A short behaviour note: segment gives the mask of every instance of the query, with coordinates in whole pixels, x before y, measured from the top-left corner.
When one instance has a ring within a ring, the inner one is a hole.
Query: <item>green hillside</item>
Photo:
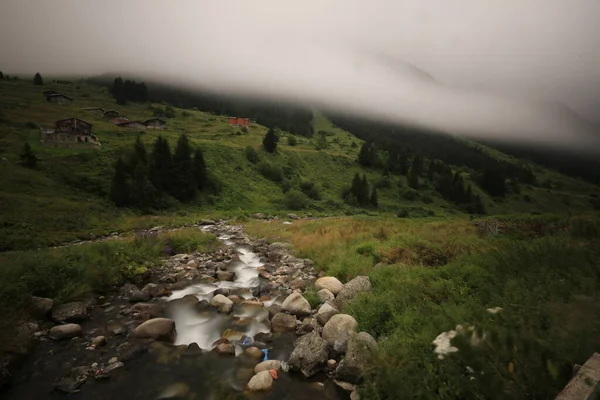
[[[0,250],[10,250],[41,247],[133,228],[186,223],[203,215],[240,215],[258,211],[284,215],[291,207],[284,201],[287,190],[301,189],[303,183],[313,183],[318,192],[316,199],[307,199],[306,211],[316,214],[351,214],[363,212],[394,215],[400,212],[406,216],[463,215],[464,211],[445,199],[427,182],[422,183],[417,196],[407,194],[406,177],[395,174],[384,174],[379,168],[362,168],[356,160],[363,141],[332,124],[322,113],[314,111],[314,137],[295,135],[296,145],[289,145],[288,138],[293,134],[282,131],[277,152],[271,155],[263,150],[261,143],[268,128],[252,123],[246,132],[228,125],[226,117],[195,110],[174,108],[174,118],[167,118],[167,131],[148,130],[140,135],[149,151],[157,135],[165,135],[173,149],[180,134],[185,132],[193,145],[202,148],[208,169],[221,189],[218,195],[205,194],[191,204],[174,203],[173,207],[143,215],[139,211],[116,208],[108,199],[114,164],[118,156],[130,150],[139,132],[117,127],[108,120],[82,108],[97,107],[116,110],[133,120],[146,120],[166,104],[137,104],[117,105],[106,87],[83,81],[50,83],[47,78],[45,86],[35,86],[29,81],[0,81],[0,202],[1,206]],[[539,213],[582,213],[590,210],[590,196],[599,191],[596,186],[532,165],[539,185],[522,185],[502,199],[492,198],[473,183],[473,189],[482,199],[488,214]],[[75,116],[93,124],[94,133],[102,144],[100,149],[44,147],[40,142],[41,134],[39,127],[52,127],[55,121]],[[343,189],[349,187],[355,173],[365,174],[371,187],[377,186],[380,206],[363,208],[347,204],[342,198]],[[35,169],[25,168],[18,162],[24,143],[28,141],[40,160]],[[54,90],[75,99],[71,105],[63,106],[47,102],[41,93],[45,90]],[[257,150],[260,160],[255,163],[248,161],[244,151],[249,145]],[[469,181],[472,170],[463,166],[454,166]],[[486,148],[493,157],[514,159]],[[265,177],[274,169],[275,177],[270,180]]]

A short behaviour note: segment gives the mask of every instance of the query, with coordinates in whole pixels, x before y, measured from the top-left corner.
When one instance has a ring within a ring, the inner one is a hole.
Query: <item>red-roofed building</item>
[[[232,126],[245,127],[249,126],[250,122],[248,118],[236,117],[229,117],[228,119],[228,123]]]

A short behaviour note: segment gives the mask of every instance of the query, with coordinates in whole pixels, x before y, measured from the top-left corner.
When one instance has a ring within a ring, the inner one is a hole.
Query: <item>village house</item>
[[[167,125],[165,121],[161,119],[157,118],[153,118],[145,121],[144,124],[148,129],[167,129]]]
[[[106,111],[101,107],[89,107],[87,108],[83,108],[83,110],[90,112],[96,113],[96,114],[100,115],[104,115],[104,111]]]
[[[117,125],[128,122],[131,120],[128,117],[124,116],[121,116],[111,119],[111,122],[116,125]]]
[[[144,130],[146,129],[146,127],[142,122],[138,121],[128,121],[117,124],[118,127],[123,128],[133,129]]]
[[[107,110],[106,112],[105,110],[103,116],[110,119],[115,118],[119,116],[119,112],[115,110]]]
[[[72,103],[73,99],[65,95],[59,94],[52,94],[48,96],[46,96],[46,100],[49,102],[58,104],[63,105],[68,105]]]
[[[250,122],[251,121],[247,118],[237,117],[229,117],[228,120],[228,124],[232,126],[242,127],[246,127],[249,126]]]
[[[43,92],[43,96],[46,98],[52,95],[54,95],[59,94],[59,93],[53,90],[47,90]]]
[[[46,145],[63,146],[68,146],[89,144],[94,145],[100,145],[95,135],[92,134],[92,129],[93,125],[78,118],[71,118],[57,121],[54,128],[42,128],[42,143]]]

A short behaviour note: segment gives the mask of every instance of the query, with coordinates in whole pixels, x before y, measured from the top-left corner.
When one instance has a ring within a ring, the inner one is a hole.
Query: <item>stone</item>
[[[337,364],[337,361],[335,359],[331,359],[327,361],[327,368],[331,371],[333,371],[335,368]]]
[[[199,224],[201,226],[207,226],[214,225],[217,223],[213,220],[207,219],[202,219]]]
[[[227,314],[230,313],[233,307],[233,301],[228,298],[220,294],[219,294],[215,296],[214,296],[210,303],[211,305],[212,306],[217,308],[219,312]]]
[[[292,219],[296,220],[299,219],[297,215],[293,213],[289,213],[288,215],[287,213],[287,217],[288,219]]]
[[[334,296],[340,292],[344,286],[337,278],[333,277],[322,277],[317,279],[315,283],[315,287],[320,290],[325,289],[329,290]]]
[[[254,337],[255,340],[260,342],[267,343],[272,342],[273,338],[273,334],[270,332],[258,332]]]
[[[323,370],[328,360],[329,346],[326,340],[320,337],[317,331],[313,331],[308,334],[303,336],[296,340],[294,344],[295,347],[290,356],[288,363],[291,369],[299,371],[306,377],[310,377]]]
[[[166,318],[153,318],[144,322],[135,328],[134,335],[139,338],[150,338],[161,341],[172,342],[176,339],[176,332],[175,323],[173,320]]]
[[[349,382],[347,382],[339,380],[334,380],[334,383],[339,387],[346,391],[351,392],[355,390],[355,385]]]
[[[222,281],[233,281],[234,279],[234,275],[232,272],[228,271],[217,271],[216,276],[217,276],[217,280]]]
[[[212,283],[216,282],[216,279],[214,277],[204,274],[200,276],[200,282],[203,283]]]
[[[148,285],[147,284],[148,290],[143,289],[142,291],[144,292],[148,292],[150,296],[150,297],[154,298],[159,297],[164,297],[172,295],[172,291],[168,289],[165,285]]]
[[[91,346],[92,345],[95,347],[101,347],[107,344],[107,340],[105,336],[98,336],[94,338],[93,338],[91,342]]]
[[[330,303],[328,302],[324,304],[319,308],[315,317],[319,323],[320,324],[324,326],[329,320],[332,317],[337,314],[339,314],[339,311]]]
[[[259,309],[264,307],[264,305],[262,302],[254,300],[245,300],[241,302],[241,305],[247,307],[251,307]]]
[[[252,216],[252,218],[259,219],[265,219],[265,214],[263,213],[254,213],[250,216]]]
[[[222,338],[226,339],[229,341],[237,341],[241,340],[244,335],[244,333],[231,329],[226,329],[222,334]]]
[[[255,375],[251,378],[247,385],[247,389],[252,392],[261,391],[267,391],[272,389],[273,383],[273,378],[269,372],[270,371],[261,371]]]
[[[244,352],[247,356],[258,361],[260,361],[264,356],[263,352],[258,347],[252,346],[247,348]]]
[[[296,316],[284,313],[278,313],[272,318],[271,323],[271,330],[274,332],[279,332],[294,331],[296,328]]]
[[[53,299],[33,296],[32,295],[29,312],[32,317],[40,319],[43,319],[49,316],[51,310],[52,310],[54,304]]]
[[[54,307],[52,311],[52,319],[53,319],[59,322],[77,322],[85,320],[88,316],[87,309],[83,303],[79,302],[71,302],[73,303],[68,303],[57,306]]]
[[[162,317],[164,314],[164,310],[162,305],[157,303],[140,303],[135,304],[132,308],[132,310],[137,312],[146,314],[149,317],[145,319],[148,319]]]
[[[271,321],[274,316],[282,311],[282,309],[280,305],[274,304],[268,308],[268,317]]]
[[[361,383],[365,367],[368,363],[373,352],[377,348],[377,343],[372,336],[365,332],[356,333],[352,332],[349,338],[346,353],[344,358],[339,364],[336,370],[336,377],[341,380],[357,384]]]
[[[58,340],[70,339],[77,336],[80,336],[82,332],[82,329],[80,325],[70,323],[72,324],[58,325],[51,328],[48,335],[51,339]]]
[[[86,379],[68,377],[62,379],[54,384],[54,389],[60,392],[66,393],[68,394],[80,392],[79,388],[85,381]]]
[[[178,399],[183,399],[187,397],[190,391],[190,387],[187,383],[183,382],[177,382],[170,385],[163,390],[155,399],[157,400]]]
[[[310,315],[311,311],[311,307],[309,302],[298,292],[294,292],[289,295],[284,301],[281,306],[281,309],[297,316],[301,316]]]
[[[210,309],[210,303],[206,300],[201,300],[196,304],[195,309],[198,312],[202,312],[206,311]]]
[[[281,367],[281,361],[277,360],[268,360],[261,362],[255,366],[254,371],[255,375],[256,374],[263,371],[274,370],[279,370]]]
[[[350,395],[350,400],[360,400],[360,396],[357,389],[355,388]]]
[[[108,364],[112,364],[117,362],[118,360],[118,358],[116,357],[112,357],[108,360]]]
[[[339,310],[347,303],[353,299],[358,294],[366,292],[371,291],[372,287],[368,276],[358,276],[345,284],[341,290],[336,296],[336,298],[333,303]]]
[[[345,314],[336,314],[329,319],[323,328],[322,335],[323,339],[327,341],[332,347],[335,341],[339,341],[346,342],[351,334],[356,328],[358,324],[356,320],[352,316]]]
[[[305,318],[302,322],[299,328],[296,330],[296,334],[300,336],[303,335],[307,334],[315,330],[318,331],[319,327],[318,323],[316,319],[312,317],[308,317],[310,318]]]
[[[103,369],[104,374],[105,373],[109,373],[114,370],[120,368],[124,367],[125,365],[124,363],[120,361],[116,361],[116,362],[110,364]]]
[[[325,303],[329,301],[333,301],[335,298],[335,297],[332,292],[327,289],[322,289],[317,292],[317,294],[321,303]]]
[[[117,347],[117,352],[120,360],[126,362],[131,360],[148,351],[148,349],[145,345],[127,342],[125,342]]]
[[[149,293],[138,290],[131,293],[131,294],[128,299],[131,303],[134,303],[148,301],[151,297]]]
[[[217,354],[222,355],[235,355],[235,349],[233,345],[228,342],[224,342],[217,345],[214,350]]]
[[[125,327],[121,322],[113,320],[110,320],[107,324],[105,329],[109,332],[113,333],[114,335],[118,335],[122,334],[126,332],[126,328]]]

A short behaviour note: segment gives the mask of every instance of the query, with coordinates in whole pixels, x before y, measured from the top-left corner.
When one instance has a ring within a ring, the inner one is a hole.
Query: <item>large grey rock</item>
[[[327,289],[322,289],[317,292],[317,294],[321,303],[325,303],[329,301],[333,301],[335,298],[335,297],[332,292]]]
[[[344,343],[348,340],[351,332],[354,332],[358,324],[356,320],[352,316],[345,314],[336,314],[330,318],[323,328],[322,336],[332,347],[337,340]]]
[[[254,369],[254,373],[256,374],[263,371],[266,371],[274,369],[275,370],[279,370],[281,367],[281,361],[277,360],[266,360],[256,365]]]
[[[173,320],[166,318],[153,318],[144,322],[135,328],[134,335],[139,338],[150,338],[161,341],[172,342],[176,339],[176,332],[175,323]]]
[[[265,214],[261,213],[254,213],[251,215],[253,218],[260,219],[265,219]]]
[[[311,307],[309,302],[298,292],[294,292],[287,297],[281,305],[281,309],[295,315],[300,316],[310,315],[311,311]]]
[[[304,335],[316,330],[317,331],[319,330],[319,326],[315,318],[312,317],[308,317],[303,320],[301,326],[296,330],[296,334],[300,336]]]
[[[332,304],[328,302],[324,304],[319,308],[315,317],[319,323],[320,324],[324,326],[329,320],[332,317],[337,314],[339,314],[339,310],[332,305]]]
[[[219,295],[214,296],[210,303],[211,305],[212,306],[217,308],[219,312],[227,314],[232,311],[233,305],[233,301],[221,294],[217,294]]]
[[[344,286],[337,278],[333,277],[320,277],[315,283],[315,287],[320,290],[321,289],[326,289],[330,291],[334,296],[338,294]]]
[[[321,371],[325,368],[328,359],[329,347],[328,343],[322,338],[321,338],[316,330],[308,334],[301,337],[294,343],[295,348],[291,354],[288,363],[290,367],[294,370],[300,371],[305,377],[310,377]]]
[[[296,328],[296,316],[284,313],[278,313],[272,318],[271,323],[271,330],[274,332],[279,332],[294,331]]]
[[[220,281],[233,281],[234,279],[234,275],[232,272],[228,271],[217,271],[216,276],[217,274],[217,279]]]
[[[52,309],[54,304],[53,299],[33,296],[31,297],[30,312],[32,317],[41,319],[48,317]]]
[[[52,339],[59,340],[70,339],[77,336],[80,336],[82,332],[81,326],[77,324],[66,324],[64,325],[59,325],[54,327],[50,329],[48,336]]]
[[[202,226],[207,226],[214,225],[217,223],[213,220],[207,219],[202,219],[199,224]]]
[[[142,291],[135,285],[129,283],[122,286],[120,290],[120,293],[131,302],[136,302],[145,301],[149,300],[150,296],[149,291]]]
[[[368,276],[359,276],[346,283],[341,290],[337,295],[333,303],[338,309],[342,309],[343,306],[350,301],[359,294],[365,292],[371,291],[372,287]]]
[[[267,391],[272,389],[273,383],[273,379],[269,371],[262,371],[253,376],[250,380],[247,385],[247,389],[252,392],[261,391]]]
[[[88,316],[87,310],[84,304],[80,302],[71,302],[73,303],[68,303],[57,306],[54,307],[52,311],[52,318],[57,321],[62,322],[78,322],[86,319]]]
[[[344,358],[339,364],[336,370],[336,375],[337,379],[357,384],[361,382],[366,367],[374,350],[376,349],[377,343],[373,337],[366,332],[356,333],[352,332],[349,338],[346,353]]]
[[[161,317],[164,315],[164,310],[162,305],[158,303],[143,303],[141,302],[136,304],[132,308],[132,310],[138,313],[143,315],[144,319],[149,319]]]

